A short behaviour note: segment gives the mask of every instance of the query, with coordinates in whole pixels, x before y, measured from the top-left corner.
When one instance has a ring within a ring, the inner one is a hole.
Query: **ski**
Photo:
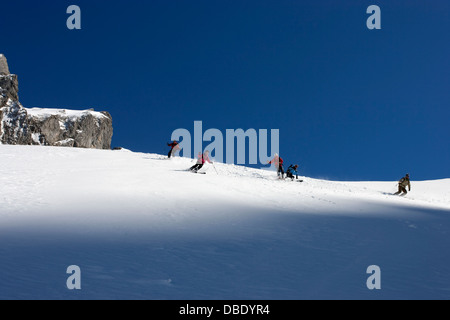
[[[407,195],[408,194],[404,194],[390,193],[382,192],[383,195],[393,196],[394,197],[406,197]]]

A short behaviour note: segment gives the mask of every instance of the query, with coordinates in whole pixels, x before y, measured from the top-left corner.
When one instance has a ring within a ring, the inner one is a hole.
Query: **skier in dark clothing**
[[[398,183],[398,192],[397,192],[393,195],[399,195],[401,194],[403,196],[407,194],[408,193],[406,189],[407,186],[410,192],[411,191],[411,187],[410,178],[409,174],[405,174],[407,175],[401,179],[400,180]]]
[[[168,146],[172,148],[171,149],[168,154],[168,158],[170,159],[171,157],[175,155],[175,152],[181,149],[178,142],[174,140],[172,143],[168,143]]]
[[[280,179],[284,179],[284,175],[283,160],[278,154],[275,154],[274,158],[270,161],[269,160],[268,164],[274,164],[275,168],[277,168],[277,174]],[[281,178],[280,176],[281,174]]]
[[[292,178],[290,179],[294,180],[294,178],[299,179],[298,176],[298,170],[299,166],[297,165],[290,165],[286,172],[286,178]],[[295,178],[294,176],[295,173]]]
[[[212,164],[212,162],[209,157],[209,151],[205,151],[204,155],[200,152],[199,151],[197,163],[189,169],[193,172],[196,173],[204,166],[204,164],[207,162]]]

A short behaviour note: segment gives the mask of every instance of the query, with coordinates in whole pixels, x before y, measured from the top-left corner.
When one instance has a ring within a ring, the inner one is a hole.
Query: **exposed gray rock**
[[[36,108],[32,109],[27,109],[29,130],[32,134],[34,144],[48,145],[53,146],[65,146],[85,148],[110,149],[113,132],[111,116],[107,112],[102,113],[89,110],[79,111],[60,109],[43,109]]]
[[[1,135],[0,138],[0,142],[5,144],[20,145],[27,145],[32,144],[31,131],[30,133],[28,123],[29,121],[26,109],[22,107],[22,106],[19,102],[9,99],[5,107],[0,109],[0,131]]]
[[[10,75],[4,56],[0,54],[0,72],[9,73],[6,75],[0,75],[0,143],[7,144],[60,146],[71,147],[106,149],[110,149],[113,132],[112,121],[111,115],[107,112],[96,112],[92,109],[83,111],[79,111],[60,109],[28,109],[23,107],[19,101],[18,90],[18,79],[16,75]]]
[[[8,75],[10,74],[8,66],[6,57],[2,54],[0,54],[0,75]]]
[[[12,75],[2,76],[0,74],[0,108],[3,108],[7,103],[9,99],[13,101],[19,101],[18,90],[19,92],[18,85],[18,79],[16,75]]]
[[[17,102],[9,100],[6,106],[0,109],[0,127],[1,131],[0,142],[6,144],[58,146],[86,148],[106,149],[110,149],[113,132],[111,116],[107,113],[102,113],[88,110],[84,111],[78,111],[58,109],[27,109]]]

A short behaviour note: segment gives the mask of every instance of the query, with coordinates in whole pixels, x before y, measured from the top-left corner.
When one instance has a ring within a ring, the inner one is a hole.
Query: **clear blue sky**
[[[0,51],[7,56],[11,71],[19,75],[21,103],[28,107],[63,107],[77,109],[93,108],[108,111],[113,115],[115,129],[113,145],[144,152],[167,153],[166,145],[173,130],[180,128],[193,129],[194,120],[202,120],[205,128],[232,129],[280,129],[281,155],[288,163],[300,163],[303,174],[315,177],[346,180],[396,180],[409,171],[414,179],[450,178],[449,120],[450,112],[450,2],[446,0],[388,0],[357,0],[335,1],[328,0],[226,1],[207,0],[95,1],[32,1],[17,0],[2,3]],[[72,4],[80,5],[82,12],[82,31],[69,31],[66,27],[66,8]],[[382,9],[382,30],[371,31],[366,28],[367,6],[377,4]]]

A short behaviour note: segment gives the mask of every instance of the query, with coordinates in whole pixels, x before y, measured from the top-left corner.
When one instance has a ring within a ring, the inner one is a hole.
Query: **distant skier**
[[[297,165],[290,165],[286,172],[286,178],[292,178],[290,179],[294,180],[294,178],[299,179],[298,177],[299,175],[298,170],[299,166]],[[295,177],[294,175],[295,173]]]
[[[403,196],[407,194],[408,193],[406,189],[407,186],[410,192],[411,191],[411,187],[410,178],[409,174],[406,174],[406,176],[400,179],[398,183],[398,192],[397,192],[393,195],[399,195],[401,194]]]
[[[178,142],[175,139],[172,143],[168,143],[168,146],[172,148],[171,149],[169,152],[168,157],[169,159],[174,156],[177,151],[181,150],[181,149]]]
[[[209,151],[205,151],[204,155],[200,152],[199,151],[197,162],[195,165],[190,168],[190,171],[197,173],[204,165],[207,162],[211,164],[213,163],[209,157]]]
[[[284,179],[284,173],[283,163],[283,159],[276,153],[271,161],[268,162],[268,164],[273,164],[277,170],[277,174],[280,179]],[[281,178],[280,176],[281,174]]]

